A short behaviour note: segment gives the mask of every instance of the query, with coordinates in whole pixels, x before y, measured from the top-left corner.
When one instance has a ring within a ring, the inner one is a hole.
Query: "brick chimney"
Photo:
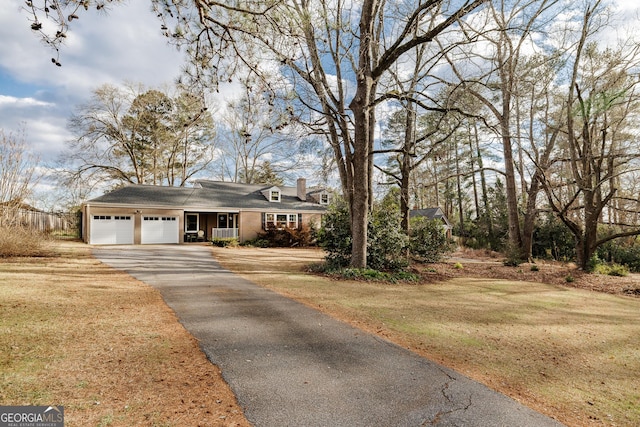
[[[306,179],[304,178],[298,178],[297,181],[297,197],[302,201],[306,201]]]

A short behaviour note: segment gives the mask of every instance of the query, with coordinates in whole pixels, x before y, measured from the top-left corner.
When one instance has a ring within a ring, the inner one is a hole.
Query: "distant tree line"
[[[573,256],[581,268],[588,269],[592,259],[613,242],[633,246],[640,231],[637,131],[640,46],[633,33],[614,36],[613,3],[597,0],[576,3],[567,0],[388,2],[369,0],[356,3],[339,0],[329,8],[327,2],[254,2],[150,1],[161,20],[161,29],[171,42],[184,47],[189,57],[183,84],[212,92],[225,82],[241,82],[244,93],[227,139],[231,141],[227,175],[239,180],[254,181],[253,163],[276,137],[287,143],[267,149],[274,156],[302,135],[325,144],[324,175],[337,175],[348,211],[350,244],[349,266],[365,267],[372,248],[376,179],[399,188],[399,224],[405,235],[411,236],[410,208],[442,206],[455,225],[455,234],[471,245],[509,252],[516,260],[527,260],[540,252],[540,239],[556,227],[571,236],[572,252],[555,240],[543,248],[555,257]],[[197,140],[176,138],[185,122],[158,96],[157,110],[168,114],[156,124],[126,129],[144,154],[134,158],[145,182],[179,182],[207,163],[204,158],[165,154],[158,129],[170,129],[175,139],[197,147]],[[102,7],[104,2],[55,1],[28,1],[32,28],[57,50],[73,22],[90,6]],[[132,125],[149,110],[143,108],[125,112]],[[58,31],[48,33],[40,21],[53,21]],[[80,121],[77,128],[89,135],[96,130]],[[265,157],[276,176],[281,163]],[[196,107],[184,116],[194,118],[203,105],[187,103]],[[110,153],[131,159],[131,155],[114,147]],[[104,164],[83,161],[87,171]],[[140,179],[129,171],[123,179]],[[49,14],[49,5],[54,3],[58,12]],[[248,117],[268,117],[256,123]]]

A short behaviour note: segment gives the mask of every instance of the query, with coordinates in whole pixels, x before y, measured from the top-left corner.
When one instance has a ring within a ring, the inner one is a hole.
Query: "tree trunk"
[[[505,167],[505,184],[508,215],[509,243],[515,247],[520,248],[522,244],[521,239],[519,222],[517,193],[515,179],[514,162],[510,136],[507,134],[503,136],[503,148]]]
[[[355,268],[365,268],[367,261],[367,231],[369,208],[369,179],[354,179],[352,184],[353,191],[351,199],[351,216],[352,250],[351,266]],[[369,173],[368,169],[369,165],[369,133],[366,109],[356,103],[352,105],[356,126],[354,132],[354,142],[353,171],[354,177],[368,177]]]
[[[539,189],[538,172],[536,171],[532,179],[531,185],[528,191],[528,195],[523,222],[522,239],[522,251],[523,259],[531,259],[532,255],[533,234],[535,228],[535,224],[538,212],[536,206]]]
[[[488,235],[488,239],[491,249],[496,251],[492,216],[490,210],[490,206],[488,194],[486,175],[485,174],[481,149],[479,139],[477,126],[474,126],[475,129],[474,133],[476,154],[478,166],[480,170],[481,187],[484,210],[482,215],[487,221]]]
[[[401,227],[408,236],[410,229],[410,220],[409,216],[410,206],[410,177],[413,169],[412,160],[412,154],[415,149],[415,142],[416,134],[415,130],[416,120],[416,116],[415,105],[410,101],[406,109],[405,128],[405,135],[404,148],[402,154],[400,192]]]
[[[455,158],[456,176],[456,186],[458,203],[458,207],[459,225],[460,223],[459,232],[463,242],[464,242],[465,233],[464,218],[463,208],[462,191],[461,175],[460,166],[459,162],[460,156],[458,152],[458,145],[457,140],[454,140],[454,146],[456,154]]]
[[[376,0],[368,0],[363,3],[359,27],[360,31],[360,41],[355,95],[350,104],[354,120],[353,159],[350,164],[353,170],[352,195],[350,204],[352,241],[352,247],[351,266],[355,268],[365,268],[367,264],[367,235],[369,210],[371,202],[372,164],[372,157],[374,122],[373,100],[375,93],[375,81],[372,74],[372,65],[374,58],[374,29],[374,13],[378,5]]]

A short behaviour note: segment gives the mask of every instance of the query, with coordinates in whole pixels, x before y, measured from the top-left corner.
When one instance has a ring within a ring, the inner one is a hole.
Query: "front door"
[[[229,220],[229,216],[226,214],[218,214],[218,228],[223,229],[229,228],[228,225]]]

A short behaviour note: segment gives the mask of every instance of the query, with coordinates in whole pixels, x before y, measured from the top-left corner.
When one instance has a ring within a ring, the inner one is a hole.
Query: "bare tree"
[[[244,1],[212,2],[202,0],[182,1],[168,1],[152,0],[157,13],[164,18],[163,30],[170,39],[185,46],[193,61],[188,74],[196,81],[203,81],[208,74],[215,82],[232,78],[240,66],[260,75],[267,69],[278,68],[286,81],[286,85],[271,87],[275,93],[286,88],[295,90],[299,97],[299,107],[304,109],[308,123],[314,131],[325,133],[331,145],[351,215],[352,265],[363,268],[366,264],[368,214],[372,199],[373,153],[376,125],[376,105],[387,99],[378,92],[378,84],[392,66],[418,46],[432,43],[436,38],[459,26],[460,20],[488,0],[466,0],[451,3],[442,0],[387,2],[380,0],[366,0],[357,3],[340,0],[334,2],[290,0],[279,2],[257,0],[249,3]],[[75,12],[78,3],[101,6],[101,3],[53,0],[47,1],[29,1],[33,17],[32,27],[48,16],[58,23],[58,32],[67,32],[67,12],[58,15],[43,11],[46,4],[55,4],[58,11]]]
[[[263,85],[260,79],[250,75],[240,79],[242,95],[228,102],[221,118],[219,125],[224,136],[218,147],[222,154],[223,180],[228,178],[235,182],[254,183],[263,182],[265,175],[282,176],[307,166],[306,158],[308,141],[291,106],[285,100],[275,99]]]
[[[125,89],[109,85],[103,85],[94,91],[93,96],[89,102],[78,107],[76,113],[69,119],[68,126],[76,137],[68,143],[68,151],[63,155],[68,165],[68,173],[72,180],[86,180],[112,184],[131,183],[166,184],[184,186],[187,180],[207,167],[213,159],[214,128],[212,119],[200,97],[191,94],[183,93],[174,99],[159,90],[148,90],[130,85]]]
[[[5,133],[4,129],[0,129],[0,226],[14,225],[18,209],[26,202],[38,180],[37,170],[38,158],[29,152],[26,134],[23,128],[17,133]]]
[[[494,130],[501,140],[504,168],[505,186],[508,209],[510,246],[522,252],[520,256],[526,258],[530,256],[524,248],[519,211],[520,206],[516,178],[516,157],[513,146],[520,143],[517,137],[520,124],[516,122],[516,101],[521,83],[522,62],[526,60],[526,52],[536,44],[532,41],[533,34],[542,32],[548,21],[553,15],[553,7],[559,2],[555,0],[537,0],[509,1],[490,2],[485,21],[477,20],[465,29],[478,35],[488,46],[487,53],[453,52],[447,56],[450,66],[459,80],[456,84],[459,89],[470,93],[483,103],[495,123]],[[464,58],[464,63],[471,66],[466,70],[455,60]],[[478,73],[476,69],[478,63],[487,65]]]
[[[599,227],[608,206],[615,208],[613,201],[619,190],[618,184],[638,173],[640,154],[637,148],[635,132],[638,116],[640,79],[634,71],[640,64],[640,49],[637,44],[621,46],[617,48],[600,49],[590,40],[602,26],[601,1],[597,0],[585,6],[579,39],[576,47],[566,99],[566,137],[559,146],[552,166],[544,176],[544,188],[550,206],[576,238],[577,264],[587,270],[588,263],[598,246],[616,238],[640,234],[640,223],[614,224],[620,227],[611,228],[603,235],[599,235]]]

